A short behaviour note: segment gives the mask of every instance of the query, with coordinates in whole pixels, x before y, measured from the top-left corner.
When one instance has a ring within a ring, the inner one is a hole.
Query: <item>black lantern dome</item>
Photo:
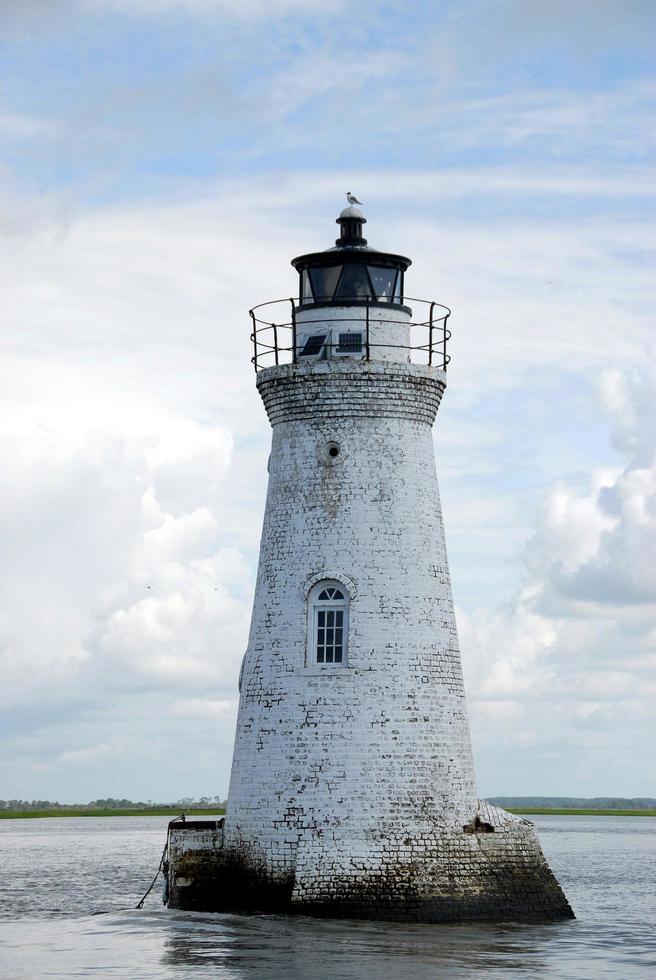
[[[303,255],[293,259],[292,264],[299,273],[300,282],[299,295],[300,306],[333,305],[345,306],[350,305],[380,304],[402,306],[404,301],[404,272],[411,263],[410,259],[396,254],[380,252],[367,245],[367,239],[363,237],[363,226],[367,220],[359,208],[350,205],[340,213],[337,222],[340,226],[340,235],[334,247],[324,251]]]

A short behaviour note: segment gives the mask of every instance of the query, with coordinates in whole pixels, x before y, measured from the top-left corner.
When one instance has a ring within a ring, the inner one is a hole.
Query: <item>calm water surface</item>
[[[486,980],[633,978],[656,977],[656,951],[654,905],[656,818],[574,817],[535,817],[543,848],[578,917],[576,921],[543,926],[404,925],[265,916],[206,915],[166,911],[161,905],[159,885],[141,912],[133,909],[151,880],[161,854],[168,817],[117,817],[0,821],[0,977],[4,980],[99,976],[132,980],[183,978],[314,980],[413,980],[482,977]]]

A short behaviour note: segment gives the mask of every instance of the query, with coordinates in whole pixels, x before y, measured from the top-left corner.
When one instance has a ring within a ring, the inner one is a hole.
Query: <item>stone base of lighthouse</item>
[[[497,921],[543,922],[573,917],[573,912],[545,860],[531,823],[482,801],[471,822],[456,831],[439,830],[418,840],[408,837],[392,840],[382,832],[360,840],[310,831],[290,848],[289,861],[275,860],[246,840],[225,847],[222,835],[197,831],[192,823],[171,830],[169,878],[169,906],[187,910],[225,912],[255,912],[429,923],[473,921]]]

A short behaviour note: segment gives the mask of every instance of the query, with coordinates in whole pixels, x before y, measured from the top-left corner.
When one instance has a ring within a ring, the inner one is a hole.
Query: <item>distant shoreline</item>
[[[183,811],[179,808],[153,807],[154,808],[98,809],[83,808],[35,810],[24,811],[16,810],[0,810],[0,819],[35,819],[69,817],[114,817],[137,816],[166,816],[175,817],[184,812],[185,816],[221,816],[225,814],[225,808],[193,808]],[[518,815],[612,816],[647,817],[656,817],[656,809],[604,809],[529,807],[507,807],[508,811]]]
[[[577,808],[517,807],[506,807],[508,811],[518,815],[560,815],[603,816],[656,816],[656,809],[643,809]]]
[[[163,816],[177,817],[183,813],[187,816],[199,816],[224,815],[226,809],[217,807],[207,808],[191,808],[187,810],[180,808],[157,807],[147,808],[108,808],[102,809],[80,808],[71,807],[39,810],[0,810],[0,819],[22,819],[74,817]]]

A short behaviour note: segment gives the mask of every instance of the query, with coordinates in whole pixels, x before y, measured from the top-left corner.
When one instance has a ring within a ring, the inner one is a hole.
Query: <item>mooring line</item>
[[[140,901],[135,907],[135,910],[141,910],[146,899],[152,890],[160,874],[164,869],[169,843],[170,828],[172,824],[179,820],[184,822],[185,818],[184,813],[171,820],[167,826],[167,831],[166,840],[157,870],[153,879],[149,887]],[[164,901],[166,904],[166,897]]]

